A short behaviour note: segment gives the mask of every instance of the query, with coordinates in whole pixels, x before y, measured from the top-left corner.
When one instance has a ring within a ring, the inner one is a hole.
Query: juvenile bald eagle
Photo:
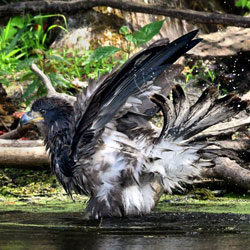
[[[193,178],[199,177],[204,167],[211,167],[216,164],[214,160],[217,152],[209,150],[209,143],[202,136],[196,137],[201,131],[234,115],[246,108],[248,103],[233,95],[229,95],[219,100],[215,88],[207,88],[195,104],[191,106],[181,86],[177,84],[172,91],[172,99],[164,96],[161,87],[153,84],[154,79],[159,79],[160,74],[186,52],[199,43],[201,39],[193,39],[198,31],[193,31],[170,43],[165,39],[159,40],[127,61],[120,69],[102,77],[96,82],[90,82],[88,88],[80,94],[73,106],[63,99],[52,97],[43,97],[33,103],[31,110],[22,117],[21,123],[33,122],[43,126],[45,144],[51,158],[51,168],[66,191],[70,196],[73,192],[86,195],[90,197],[86,211],[92,218],[111,216],[126,216],[148,214],[155,205],[153,184],[157,182],[168,192],[177,187],[183,182],[191,182]],[[164,121],[162,129],[157,129],[150,124],[149,120],[159,110],[163,111]]]

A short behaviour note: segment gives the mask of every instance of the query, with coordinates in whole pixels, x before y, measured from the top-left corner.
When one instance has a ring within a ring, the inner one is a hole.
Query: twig
[[[43,83],[47,89],[48,91],[48,97],[55,96],[56,94],[56,92],[54,88],[51,83],[50,79],[33,63],[34,64],[31,64],[30,68],[40,79]]]
[[[30,68],[40,79],[45,86],[47,88],[48,92],[47,96],[50,97],[56,97],[60,98],[65,99],[70,103],[74,103],[76,99],[76,97],[68,95],[64,93],[58,93],[54,88],[51,83],[50,79],[33,63],[34,64],[31,64]]]
[[[25,133],[34,125],[30,124],[26,124],[22,127],[20,127],[20,126],[13,130],[0,136],[0,139],[18,139],[25,135]]]
[[[2,118],[0,116],[0,120],[2,124],[8,132],[9,131],[10,131],[8,127],[6,125]]]

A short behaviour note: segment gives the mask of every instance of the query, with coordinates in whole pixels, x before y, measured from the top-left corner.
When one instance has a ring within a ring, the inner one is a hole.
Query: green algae
[[[229,213],[246,214],[250,214],[250,199],[249,195],[235,195],[229,194],[224,197],[218,197],[213,200],[201,200],[192,197],[180,195],[164,195],[160,200],[155,209],[155,211],[164,212],[196,212],[219,213]],[[75,202],[71,198],[64,194],[60,194],[55,197],[43,197],[23,198],[19,199],[11,197],[11,198],[0,196],[0,211],[14,211],[37,212],[41,213],[44,212],[51,212],[55,213],[60,212],[83,212],[87,204],[88,198],[83,196],[75,196]]]
[[[194,198],[196,197],[192,195],[181,196],[183,195],[166,195],[161,198],[155,209],[156,211],[167,212],[196,212],[219,213],[229,213],[246,214],[250,214],[250,194],[242,195],[229,193],[224,195],[223,197],[216,197],[213,199],[206,199],[208,200]]]
[[[65,212],[83,212],[86,207],[88,199],[86,196],[73,195],[74,201],[69,197],[58,183],[53,175],[51,175],[50,170],[39,171],[16,169],[0,169],[0,212],[9,211],[18,211],[40,213],[50,212],[54,213]],[[245,194],[231,193],[222,194],[221,197],[215,197],[214,193],[210,189],[193,187],[187,195],[163,195],[161,198],[154,211],[161,212],[196,212],[221,213],[250,214],[250,193],[246,191]]]

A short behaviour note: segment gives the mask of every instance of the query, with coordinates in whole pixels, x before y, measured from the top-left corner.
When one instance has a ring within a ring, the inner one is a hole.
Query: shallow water
[[[227,234],[208,234],[186,235],[171,234],[155,235],[153,234],[144,236],[142,235],[115,235],[111,234],[107,235],[100,235],[88,234],[80,230],[59,229],[47,228],[28,228],[19,227],[15,228],[8,228],[0,229],[1,236],[0,243],[0,249],[5,250],[10,249],[14,250],[19,249],[45,249],[50,250],[65,249],[108,249],[112,250],[125,249],[159,249],[183,250],[187,249],[200,250],[212,249],[231,250],[235,249],[240,250],[246,250],[246,246],[249,246],[250,242],[249,235]]]
[[[235,249],[240,250],[246,250],[250,243],[250,215],[217,214],[195,213],[158,213],[143,217],[116,219],[103,219],[103,221],[83,221],[81,213],[29,213],[16,211],[14,212],[0,212],[0,250],[38,249],[54,250],[61,249],[72,249],[76,250],[81,249],[109,249],[113,250],[124,249],[134,250],[141,249],[155,249],[159,250],[164,249],[182,249],[203,250],[212,249],[231,250]]]

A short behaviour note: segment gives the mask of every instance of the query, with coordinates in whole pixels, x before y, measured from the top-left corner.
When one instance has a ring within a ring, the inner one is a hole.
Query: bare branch
[[[119,9],[124,11],[145,13],[181,19],[186,20],[190,22],[200,23],[217,24],[221,24],[227,26],[250,27],[250,18],[236,15],[228,14],[206,12],[190,10],[167,8],[160,6],[156,6],[140,3],[131,2],[127,1],[113,0],[83,0],[61,1],[52,1],[49,0],[45,1],[39,1],[11,3],[11,4],[0,6],[0,17],[6,17],[27,13],[31,13],[35,14],[46,13],[52,14],[53,13],[71,13],[82,12],[90,9],[94,7],[105,6]]]
[[[68,95],[64,93],[58,93],[54,88],[51,83],[50,79],[33,63],[34,64],[31,64],[30,68],[40,79],[47,89],[48,91],[48,97],[56,97],[60,98],[65,99],[70,103],[71,103],[75,102],[76,98],[76,97]]]
[[[55,96],[57,93],[52,85],[50,80],[37,66],[33,63],[32,65],[31,63],[30,69],[38,76],[45,86],[47,88],[48,92],[48,97]]]
[[[18,139],[25,135],[28,130],[34,125],[32,124],[25,124],[25,125],[21,127],[19,126],[15,129],[7,133],[0,136],[0,139]]]

